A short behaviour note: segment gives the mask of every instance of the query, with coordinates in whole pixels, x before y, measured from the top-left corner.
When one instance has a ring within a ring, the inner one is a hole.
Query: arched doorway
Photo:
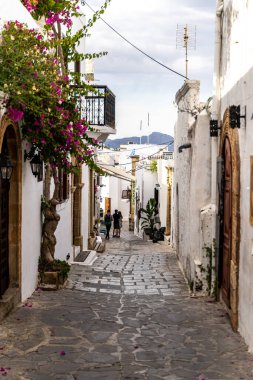
[[[221,275],[222,273],[221,280],[222,298],[230,309],[230,272],[231,268],[230,265],[231,259],[232,237],[232,217],[231,219],[232,211],[232,170],[231,151],[231,147],[230,142],[227,136],[224,141],[223,147],[224,173],[223,181],[224,185],[223,189],[223,214],[222,237],[222,250]]]
[[[10,181],[0,179],[0,266],[0,276],[1,280],[0,289],[0,296],[4,298],[6,293],[11,296],[13,303],[20,301],[21,289],[21,161],[21,143],[19,129],[17,125],[12,125],[8,119],[3,117],[1,121],[0,130],[0,152],[2,156],[8,153],[14,166],[12,175]]]
[[[227,109],[224,115],[220,143],[220,155],[222,158],[223,166],[221,182],[222,184],[219,196],[220,232],[220,238],[219,261],[220,268],[219,272],[220,276],[220,296],[227,306],[230,313],[232,327],[236,330],[238,326],[238,307],[239,265],[240,222],[240,164],[239,141],[238,130],[230,128],[229,113]]]
[[[1,178],[0,183],[0,298],[4,294],[9,287],[9,281],[10,277],[9,272],[9,198],[10,182],[9,180],[5,180]],[[8,147],[7,140],[6,136],[4,136],[1,153],[1,160],[3,160],[8,151]]]

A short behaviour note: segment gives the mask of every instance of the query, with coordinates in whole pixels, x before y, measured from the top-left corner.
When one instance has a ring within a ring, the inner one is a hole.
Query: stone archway
[[[224,157],[225,166],[227,161],[227,167],[224,171],[224,193],[220,196],[224,197],[225,202],[229,199],[230,204],[225,212],[229,213],[231,233],[229,239],[226,235],[224,223],[221,231],[222,241],[229,241],[228,247],[229,253],[226,260],[224,260],[225,250],[224,245],[221,250],[221,263],[229,259],[229,276],[227,276],[229,283],[227,285],[229,289],[228,296],[228,300],[226,300],[231,312],[231,322],[233,329],[237,330],[238,324],[238,298],[239,276],[239,259],[240,237],[240,162],[239,141],[238,130],[230,128],[229,112],[227,109],[224,114],[221,132],[220,147],[220,156]],[[231,173],[230,178],[225,178],[226,174],[229,170],[228,166],[231,166]],[[224,210],[223,212],[222,220],[224,221]]]
[[[9,261],[8,259],[9,275],[9,286],[7,291],[8,295],[7,299],[11,299],[12,305],[20,301],[21,295],[21,206],[22,202],[21,200],[22,182],[21,178],[22,172],[22,154],[20,133],[18,125],[12,124],[5,116],[1,119],[0,130],[0,152],[2,152],[3,144],[7,144],[9,156],[14,166],[10,182],[8,202],[9,202],[8,219],[8,238],[9,244],[8,249]],[[3,316],[0,309],[0,317]],[[11,306],[7,306],[7,310]]]

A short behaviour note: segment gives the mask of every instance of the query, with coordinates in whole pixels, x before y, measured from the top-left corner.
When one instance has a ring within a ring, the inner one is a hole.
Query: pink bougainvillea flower
[[[24,112],[15,108],[10,108],[7,110],[7,114],[10,120],[14,121],[12,122],[17,122],[21,120],[23,118],[24,114]]]
[[[26,303],[22,305],[22,307],[26,307],[31,308],[32,306],[32,304],[27,302]]]
[[[200,375],[198,380],[205,380],[204,376],[202,375]]]
[[[66,355],[65,351],[61,351],[60,354],[60,356],[65,356]]]
[[[23,2],[28,11],[31,13],[36,10],[37,6],[36,8],[36,1],[28,0],[24,0],[24,2]]]

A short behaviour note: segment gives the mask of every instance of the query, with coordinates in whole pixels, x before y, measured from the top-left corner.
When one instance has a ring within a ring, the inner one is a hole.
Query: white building
[[[253,162],[253,135],[251,130],[253,126],[252,109],[253,87],[253,51],[250,37],[253,31],[252,19],[253,15],[253,5],[252,1],[220,0],[217,2],[216,21],[216,39],[215,62],[215,93],[213,113],[212,118],[219,123],[219,137],[212,137],[213,143],[218,152],[219,171],[218,176],[218,191],[217,201],[218,209],[217,262],[219,266],[218,275],[218,280],[220,288],[220,296],[223,300],[231,317],[231,322],[234,329],[238,329],[253,352],[253,294],[251,290],[253,286],[253,248]]]
[[[211,289],[211,284],[206,280],[211,278],[208,269],[209,262],[212,258],[207,257],[208,253],[212,250],[212,242],[213,238],[210,232],[211,228],[213,209],[211,202],[211,152],[209,130],[209,116],[204,108],[204,104],[199,103],[199,81],[186,81],[180,90],[176,93],[176,102],[178,106],[178,117],[175,129],[174,173],[173,184],[173,211],[172,234],[172,242],[175,247],[189,283],[193,291],[200,290],[205,292]],[[199,271],[202,267],[203,271]]]
[[[43,192],[43,180],[38,181],[32,174],[29,160],[24,161],[26,143],[21,141],[21,132],[19,126],[11,122],[2,111],[0,122],[0,145],[1,159],[3,159],[7,149],[11,160],[14,166],[12,175],[9,183],[1,181],[0,186],[1,218],[0,233],[0,296],[2,300],[0,304],[0,320],[17,302],[24,300],[31,295],[37,286],[38,278],[38,264],[40,253],[42,230],[41,199]],[[94,209],[94,195],[97,177],[88,167],[84,166],[79,174],[61,176],[61,201],[57,208],[57,212],[61,217],[56,232],[57,242],[55,252],[55,259],[66,260],[69,255],[71,261],[76,254],[83,250],[87,249],[93,234],[95,214]],[[27,23],[30,28],[38,28],[39,26],[19,0],[2,0],[1,5],[1,23],[10,20],[16,20]],[[112,114],[109,125],[107,120],[103,119],[100,124],[92,123],[97,127],[94,136],[99,140],[105,140],[109,134],[116,132]],[[84,52],[84,39],[79,46],[79,52]],[[84,73],[85,68],[82,63],[77,69]],[[84,20],[78,19],[76,27],[81,26]],[[51,191],[55,190],[52,185]]]
[[[216,30],[215,49],[214,94],[211,118],[198,104],[198,81],[187,81],[176,95],[179,112],[175,136],[175,155],[173,231],[173,242],[178,250],[179,257],[188,279],[194,291],[207,290],[208,282],[220,302],[222,302],[230,317],[233,329],[239,330],[249,347],[249,351],[253,351],[253,294],[251,290],[253,286],[253,247],[253,135],[251,129],[253,125],[252,107],[253,89],[253,53],[250,37],[253,31],[253,3],[249,1],[225,0],[218,0],[216,12]]]

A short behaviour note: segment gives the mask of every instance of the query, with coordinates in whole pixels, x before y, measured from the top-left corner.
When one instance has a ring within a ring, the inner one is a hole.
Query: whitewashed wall
[[[142,194],[142,204],[145,209],[148,202],[150,198],[154,198],[154,189],[157,182],[157,173],[153,173],[149,170],[145,169],[144,168],[142,174],[142,178],[140,181],[141,186],[140,189],[140,194]]]
[[[167,181],[167,171],[166,167],[169,161],[161,159],[157,161],[158,167],[157,178],[158,176],[158,184],[160,185],[159,192],[159,212],[161,223],[161,227],[165,227],[166,226],[167,214],[167,196],[168,192]]]
[[[1,5],[0,24],[1,24],[6,21],[13,21],[17,20],[20,22],[28,24],[29,27],[34,28],[32,27],[37,28],[38,26],[36,22],[32,17],[25,7],[22,4],[20,0],[1,0]]]
[[[81,227],[83,238],[83,250],[87,250],[88,246],[88,242],[89,220],[89,169],[87,166],[83,166],[82,177],[82,182],[84,185],[82,191],[82,223]]]
[[[121,180],[115,177],[111,176],[110,175],[109,182],[110,193],[111,203],[111,213],[113,214],[115,210],[115,209],[119,209],[119,200],[121,199],[120,186],[120,182]]]
[[[176,98],[179,110],[178,114],[178,118],[175,129],[175,138],[173,192],[172,233],[173,240],[172,242],[176,249],[189,283],[193,284],[196,279],[196,261],[202,264],[206,255],[203,249],[205,245],[209,245],[211,241],[206,241],[207,233],[202,234],[202,220],[201,211],[210,203],[211,191],[210,175],[211,171],[211,153],[209,131],[209,118],[206,113],[206,111],[202,111],[196,118],[191,115],[191,110],[195,109],[199,107],[199,81],[187,81],[177,93]],[[185,144],[191,144],[191,146],[179,152],[179,147]]]
[[[37,275],[38,261],[40,253],[41,231],[41,214],[40,210],[41,204],[41,196],[43,192],[43,186],[42,181],[38,183],[36,178],[32,174],[29,161],[23,162],[22,174],[22,204],[21,247],[21,298],[23,300],[30,296],[36,287],[37,283]],[[34,28],[38,27],[38,26],[29,13],[19,0],[1,0],[1,4],[0,27],[6,21],[10,20],[14,21],[16,20],[26,23],[29,27]]]
[[[240,151],[240,173],[241,177],[240,198],[240,211],[241,217],[239,279],[239,330],[249,346],[250,351],[253,351],[253,281],[253,227],[249,222],[250,176],[250,158],[253,154],[253,120],[252,116],[253,112],[253,56],[252,41],[253,25],[252,21],[253,15],[253,1],[231,1],[225,0],[223,10],[221,14],[222,22],[222,43],[220,80],[221,102],[221,109],[219,117],[222,118],[226,108],[233,104],[241,106],[241,113],[244,114],[244,108],[246,105],[246,125],[241,119],[241,127],[239,131]],[[221,22],[218,17],[217,23]]]
[[[174,192],[173,235],[173,242],[188,278],[190,280],[192,276],[193,264],[191,261],[190,247],[189,242],[193,239],[198,239],[198,236],[191,236],[190,231],[190,226],[189,222],[193,223],[197,221],[190,218],[190,197],[190,185],[192,148],[186,149],[179,153],[178,149],[181,145],[192,142],[188,135],[189,124],[194,122],[194,120],[187,110],[192,108],[196,102],[198,104],[199,88],[199,82],[195,81],[187,81],[178,92],[176,96],[178,106],[181,111],[178,112],[178,117],[174,133]]]
[[[21,295],[23,301],[32,294],[37,285],[38,262],[40,254],[41,232],[41,196],[43,193],[43,182],[37,182],[37,179],[33,175],[31,169],[30,164],[27,160],[23,165],[22,190],[22,210],[21,239],[22,243],[21,248],[21,256],[22,254],[21,265],[22,278],[21,285]]]
[[[55,234],[57,242],[55,249],[55,259],[66,260],[67,254],[72,254],[72,204],[72,197],[69,193],[69,199],[62,203],[57,206],[57,212],[60,216],[60,220],[57,227]]]
[[[41,218],[41,196],[43,193],[43,182],[38,182],[32,174],[29,161],[23,164],[22,193],[22,251],[21,253],[22,257],[22,278],[21,287],[22,301],[30,296],[36,287],[37,283],[37,278],[38,262],[40,254],[41,234],[42,219]],[[57,206],[57,211],[61,218],[56,231],[56,235],[57,243],[55,253],[55,258],[65,260],[68,253],[73,257],[72,234],[72,193],[69,200]],[[0,27],[6,20],[16,20],[27,23],[30,28],[36,28],[39,26],[19,0],[1,0],[1,6]],[[87,249],[88,231],[88,169],[84,165],[83,174],[83,181],[85,184],[83,188],[82,217],[82,231],[84,239],[84,249]],[[78,47],[79,52],[85,52],[84,39]],[[85,20],[80,18],[76,23],[75,28],[80,28]],[[83,64],[80,71],[84,72]],[[50,190],[53,191],[53,185]]]

